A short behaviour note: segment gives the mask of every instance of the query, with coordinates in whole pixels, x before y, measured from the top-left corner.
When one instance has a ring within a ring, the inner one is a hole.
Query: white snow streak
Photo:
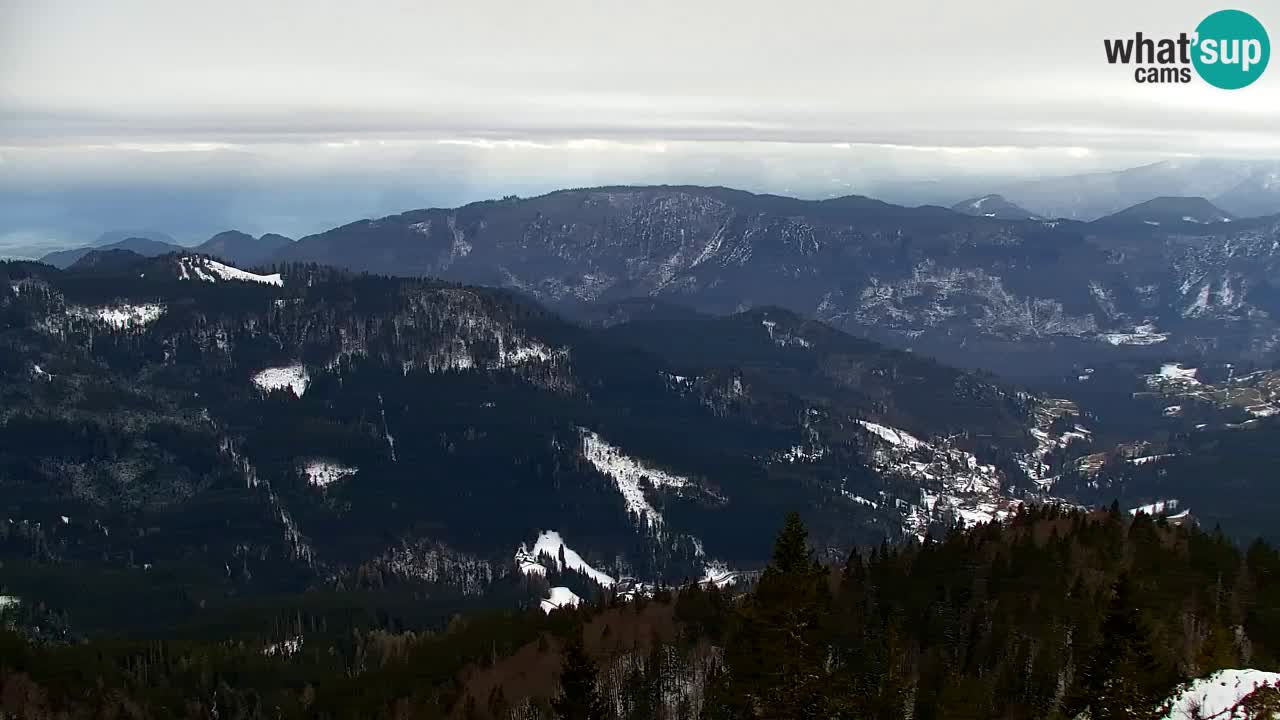
[[[907,432],[894,428],[859,419],[858,423],[871,432],[892,445],[909,449],[915,449],[925,444]]]
[[[600,472],[615,481],[629,512],[646,515],[654,527],[662,525],[662,517],[646,499],[642,486],[643,481],[655,487],[682,488],[692,483],[686,478],[667,473],[661,470],[649,467],[626,455],[619,449],[606,442],[598,434],[582,428],[583,456]]]

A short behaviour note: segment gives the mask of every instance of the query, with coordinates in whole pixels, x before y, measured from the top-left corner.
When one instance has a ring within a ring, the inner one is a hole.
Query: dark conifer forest
[[[251,274],[189,253],[143,258],[114,254],[64,271],[31,262],[0,265],[0,718],[61,718],[738,720],[742,718],[1160,720],[1218,671],[1280,671],[1280,578],[1274,462],[1280,419],[1259,411],[1276,377],[1265,370],[1207,369],[1191,383],[1181,365],[1097,367],[1069,384],[1021,385],[866,340],[773,306],[714,316],[646,300],[597,305],[569,321],[517,292],[289,263]],[[1278,702],[1274,688],[1248,688],[1231,702],[1262,719]]]
[[[989,524],[904,546],[877,546],[856,550],[834,566],[817,561],[799,516],[789,515],[776,535],[772,560],[748,592],[686,585],[627,602],[608,594],[575,610],[465,612],[442,622],[425,622],[407,607],[360,611],[368,596],[286,598],[240,615],[234,636],[210,627],[180,640],[100,640],[73,644],[41,643],[8,631],[0,640],[0,687],[4,713],[16,718],[746,718],[1075,718],[1154,718],[1182,682],[1226,667],[1280,667],[1280,552],[1261,541],[1241,549],[1219,533],[1106,511],[1082,512],[1028,506],[1007,522]],[[1264,690],[1247,698],[1252,708],[1274,707],[1276,693]]]

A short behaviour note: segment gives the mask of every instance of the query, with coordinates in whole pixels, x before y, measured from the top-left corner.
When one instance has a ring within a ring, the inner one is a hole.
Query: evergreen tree
[[[772,558],[756,589],[743,608],[737,630],[726,649],[726,674],[714,687],[709,717],[822,718],[829,717],[828,637],[824,626],[829,618],[830,601],[826,568],[814,560],[807,544],[807,533],[797,513],[790,513],[777,539]]]
[[[1168,708],[1159,706],[1163,698],[1151,687],[1161,674],[1138,611],[1133,601],[1131,583],[1127,575],[1121,575],[1115,585],[1105,621],[1102,628],[1102,640],[1085,669],[1080,688],[1083,706],[1088,708],[1091,720],[1157,720],[1165,716]]]
[[[597,688],[597,669],[593,661],[587,656],[581,637],[576,635],[566,646],[564,662],[560,678],[561,690],[553,705],[556,717],[562,720],[602,720],[609,716],[605,703]]]

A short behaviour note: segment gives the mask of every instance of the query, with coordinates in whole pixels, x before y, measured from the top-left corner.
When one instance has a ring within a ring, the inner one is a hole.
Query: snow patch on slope
[[[1131,332],[1120,332],[1104,333],[1098,336],[1104,341],[1115,346],[1125,345],[1146,346],[1165,342],[1169,337],[1169,333],[1158,331],[1156,325],[1148,323],[1135,327]]]
[[[267,368],[254,375],[252,380],[255,385],[265,392],[286,388],[290,390],[298,397],[302,397],[308,387],[310,379],[306,369],[301,363],[287,366]]]
[[[554,587],[550,589],[550,597],[541,601],[540,606],[543,611],[548,614],[556,610],[572,607],[577,607],[583,600],[567,587]]]
[[[1138,507],[1129,510],[1129,514],[1135,516],[1140,513],[1152,516],[1163,515],[1177,509],[1180,503],[1178,499],[1168,499],[1159,501]]]
[[[204,257],[194,256],[185,256],[178,259],[179,278],[183,280],[194,280],[215,283],[221,281],[234,281],[251,282],[268,285],[283,286],[282,276],[278,273],[267,275],[254,274]]]
[[[162,304],[122,304],[118,305],[88,308],[73,308],[68,311],[74,316],[103,323],[117,329],[125,329],[137,327],[143,327],[153,322],[163,315],[166,309]]]
[[[861,420],[856,421],[873,434],[892,445],[905,448],[909,450],[921,447],[924,443],[910,434],[900,430],[872,422]]]
[[[614,578],[595,569],[565,543],[557,531],[544,531],[539,536],[531,549],[522,545],[515,556],[522,572],[527,575],[532,574],[545,575],[547,571],[543,558],[548,555],[558,570],[571,569],[586,575],[602,586],[611,587],[615,584]],[[564,562],[561,566],[560,554],[563,549]]]
[[[318,459],[313,459],[305,462],[301,469],[303,474],[307,477],[309,484],[318,487],[325,487],[340,479],[354,475],[359,472],[358,468],[343,465],[333,461]]]
[[[951,519],[969,525],[1006,518],[1021,502],[1005,496],[1002,491],[1002,475],[994,466],[981,463],[973,454],[955,447],[947,439],[938,439],[927,443],[902,430],[876,423],[859,421],[868,432],[880,441],[880,446],[872,449],[870,465],[884,475],[906,481],[919,489],[919,500],[909,503],[900,498],[890,500],[902,514],[903,526],[908,534],[922,539],[933,522]]]
[[[663,521],[661,516],[645,497],[642,484],[646,482],[654,487],[683,488],[693,483],[687,479],[646,465],[624,454],[620,449],[609,444],[597,434],[581,428],[583,456],[600,472],[615,482],[629,512],[647,516],[651,525],[660,527]]]
[[[1148,386],[1154,389],[1167,385],[1172,386],[1194,386],[1202,384],[1197,378],[1198,369],[1185,367],[1179,363],[1165,363],[1160,368],[1158,373],[1147,375],[1146,380]]]
[[[734,585],[738,580],[739,573],[730,569],[722,562],[717,561],[704,565],[703,577],[698,582],[699,585],[708,586],[713,586],[717,588],[724,588]]]
[[[1247,717],[1239,706],[1245,697],[1263,687],[1280,687],[1280,673],[1267,672],[1251,669],[1229,669],[1219,671],[1207,677],[1192,681],[1171,698],[1172,708],[1164,720],[1194,720],[1198,718],[1217,720],[1242,720]]]

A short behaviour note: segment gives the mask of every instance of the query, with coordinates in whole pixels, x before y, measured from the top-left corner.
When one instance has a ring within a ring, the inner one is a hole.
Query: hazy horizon
[[[1280,81],[1274,71],[1246,90],[1225,93],[1204,85],[1142,86],[1103,60],[1102,38],[1187,31],[1213,8],[1191,2],[1043,6],[1007,0],[969,7],[918,2],[775,5],[762,2],[655,3],[641,7],[573,1],[551,8],[500,0],[484,4],[300,2],[205,4],[132,0],[93,4],[56,0],[0,0],[0,247],[79,244],[117,228],[155,228],[192,243],[227,228],[301,236],[358,218],[560,188],[614,184],[719,185],[812,198],[859,194],[907,204],[947,204],[1024,179],[1123,169],[1171,158],[1280,158]],[[1257,14],[1270,27],[1280,18]]]

